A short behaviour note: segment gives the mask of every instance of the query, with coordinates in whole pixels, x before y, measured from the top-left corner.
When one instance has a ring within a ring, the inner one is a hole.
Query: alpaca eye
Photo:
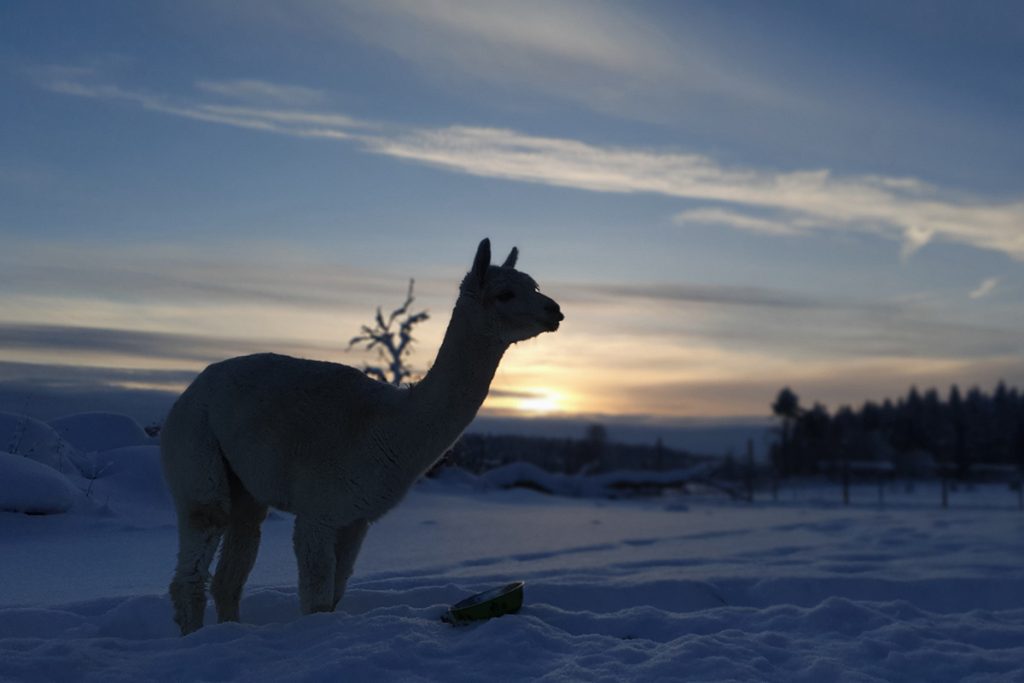
[[[495,297],[498,301],[503,302],[507,302],[515,297],[515,293],[510,290],[506,290],[501,292]]]

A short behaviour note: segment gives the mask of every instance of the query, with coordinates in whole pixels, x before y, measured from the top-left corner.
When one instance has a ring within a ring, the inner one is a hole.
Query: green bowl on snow
[[[516,581],[499,588],[490,590],[474,595],[459,602],[449,608],[446,621],[454,623],[487,619],[517,612],[522,607],[524,582]]]

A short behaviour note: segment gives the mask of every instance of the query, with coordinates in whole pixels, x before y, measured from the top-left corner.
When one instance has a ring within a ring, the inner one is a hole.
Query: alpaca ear
[[[501,267],[510,268],[514,268],[517,260],[518,255],[518,251],[517,247],[513,247],[510,253]]]
[[[481,286],[483,286],[488,268],[489,268],[491,260],[490,240],[486,238],[480,241],[471,272],[475,281]]]

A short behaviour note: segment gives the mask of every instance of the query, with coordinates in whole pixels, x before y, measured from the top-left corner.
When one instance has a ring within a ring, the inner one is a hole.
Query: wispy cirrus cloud
[[[780,102],[792,97],[734,64],[729,52],[694,18],[668,31],[656,21],[626,4],[594,0],[521,0],[512,4],[501,0],[381,0],[370,3],[354,0],[309,5],[288,17],[291,22],[356,38],[400,57],[423,73],[442,82],[463,81],[534,92],[578,102],[589,107],[641,119],[656,117],[663,108],[652,104],[698,95],[749,102]]]
[[[256,79],[234,79],[225,81],[201,80],[196,82],[196,87],[205,92],[237,100],[267,102],[293,106],[321,105],[326,99],[325,91],[301,86],[284,85]]]
[[[94,70],[60,66],[48,66],[31,70],[31,75],[40,87],[55,93],[91,99],[124,102],[150,111],[194,120],[298,137],[316,137],[330,139],[350,139],[350,131],[372,129],[372,124],[338,113],[297,108],[281,108],[285,105],[281,100],[292,87],[260,81],[241,81],[250,84],[250,92],[261,89],[265,92],[260,102],[250,101],[247,105],[231,104],[215,101],[176,97],[124,87],[102,80]],[[200,80],[196,82],[196,89],[208,95],[219,89],[218,95],[226,95],[233,92],[231,99],[239,99],[238,81],[221,82]],[[304,88],[298,88],[298,92],[319,92]],[[273,92],[276,96],[266,97],[268,92]]]
[[[182,361],[212,361],[223,357],[264,350],[268,347],[263,343],[245,339],[226,339],[197,334],[184,334],[79,326],[0,323],[0,349],[6,350],[61,351],[59,352],[99,354],[117,358],[127,357]]]
[[[691,224],[731,227],[740,230],[761,233],[769,235],[790,236],[801,234],[800,226],[802,222],[806,227],[806,219],[790,218],[790,220],[760,217],[729,210],[711,207],[684,211],[678,213],[672,218],[675,223],[685,226]]]
[[[659,194],[683,199],[718,202],[752,209],[791,213],[801,228],[818,231],[834,230],[874,234],[922,246],[930,237],[1006,253],[1016,259],[1024,261],[1024,199],[1008,202],[961,197],[918,180],[872,176],[836,176],[827,170],[784,172],[752,168],[728,167],[707,156],[669,151],[591,145],[580,141],[526,135],[515,131],[455,126],[446,129],[418,130],[396,137],[370,140],[371,149],[381,153],[478,175],[604,192]],[[734,220],[733,227],[745,227]]]
[[[984,280],[974,289],[969,294],[969,298],[975,300],[984,298],[990,295],[995,290],[998,285],[998,278],[992,277]]]
[[[453,40],[465,49],[474,41],[505,53],[515,50],[550,58],[558,58],[620,72],[632,72],[658,68],[670,50],[666,35],[654,26],[618,6],[599,2],[572,0],[524,0],[513,5],[495,0],[468,2],[457,0],[435,0],[431,2],[412,0],[383,0],[368,6],[364,3],[343,1],[339,4],[365,13],[379,22],[379,29],[372,32],[368,26],[359,27],[371,33],[370,38],[377,40],[403,25],[412,26],[429,34],[416,50],[440,50],[443,44],[451,46]],[[411,48],[392,38],[386,41],[398,52]]]
[[[368,152],[466,174],[604,193],[651,193],[705,204],[677,215],[676,222],[699,222],[766,234],[837,232],[875,235],[902,243],[905,257],[934,240],[998,251],[1024,262],[1024,198],[1000,200],[968,195],[938,187],[918,179],[864,175],[839,176],[827,170],[789,171],[726,165],[707,155],[664,149],[597,145],[571,139],[530,135],[513,130],[464,126],[436,128],[397,126],[359,120],[339,113],[299,108],[240,106],[138,92],[98,81],[94,76],[71,71],[38,80],[43,87],[63,94],[129,103],[156,112],[208,122],[297,137],[352,141]]]

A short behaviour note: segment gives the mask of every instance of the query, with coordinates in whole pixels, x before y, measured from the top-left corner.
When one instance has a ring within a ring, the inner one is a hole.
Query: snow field
[[[870,486],[854,493],[855,505],[844,509],[830,486],[745,505],[713,497],[673,497],[628,501],[546,496],[532,491],[495,489],[492,483],[456,473],[418,485],[403,504],[371,530],[339,613],[299,616],[289,517],[278,513],[265,522],[263,547],[242,603],[242,623],[216,625],[209,607],[206,628],[185,638],[178,637],[166,595],[175,549],[173,515],[160,478],[155,447],[137,446],[92,454],[105,468],[64,515],[0,514],[0,681],[140,681],[533,680],[598,681],[1024,681],[1024,518],[1003,486],[955,493],[950,510],[939,510],[937,493],[930,486],[888,497],[885,508],[874,504]],[[517,579],[527,581],[521,613],[458,628],[439,621],[448,606],[472,593]]]

